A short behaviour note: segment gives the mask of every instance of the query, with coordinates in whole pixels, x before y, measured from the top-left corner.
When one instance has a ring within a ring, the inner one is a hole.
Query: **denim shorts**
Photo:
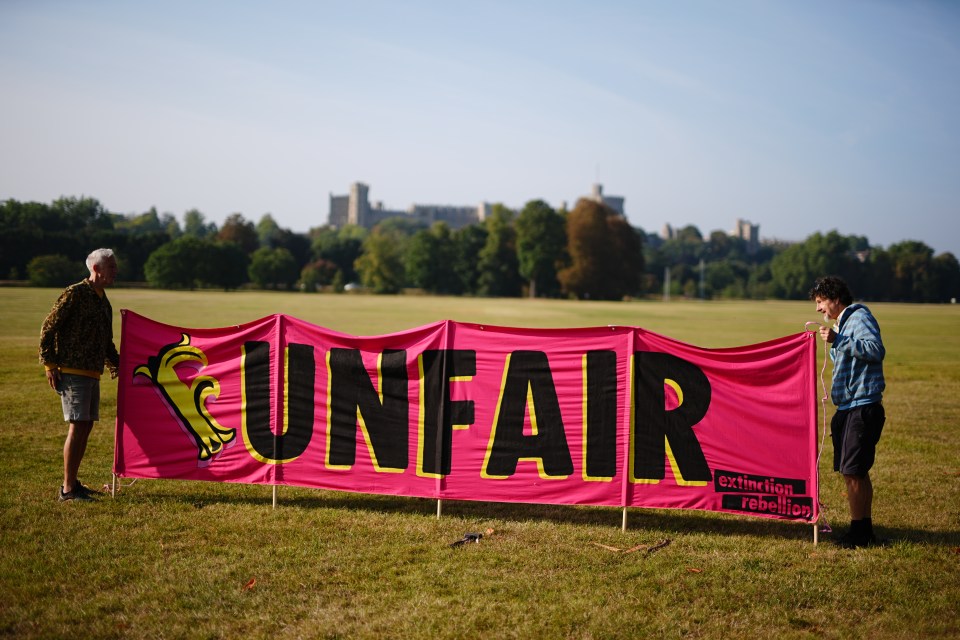
[[[76,422],[95,421],[99,420],[100,387],[99,379],[86,376],[65,373],[61,373],[57,392],[61,398],[64,420],[68,422]]]

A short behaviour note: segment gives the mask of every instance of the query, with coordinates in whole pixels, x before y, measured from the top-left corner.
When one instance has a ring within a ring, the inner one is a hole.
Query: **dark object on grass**
[[[473,533],[469,532],[464,534],[463,538],[452,543],[450,545],[451,548],[455,548],[461,546],[466,543],[470,542],[474,542],[479,543],[480,539],[483,537],[483,533]]]

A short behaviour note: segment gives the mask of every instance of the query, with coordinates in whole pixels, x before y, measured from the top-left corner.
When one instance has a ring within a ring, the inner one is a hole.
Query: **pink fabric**
[[[808,521],[817,519],[815,341],[805,332],[760,344],[726,349],[701,349],[638,328],[516,329],[445,321],[385,336],[359,337],[338,333],[280,314],[240,326],[217,329],[189,329],[161,324],[124,310],[114,472],[119,476],[290,485],[368,493],[466,500],[696,509]]]

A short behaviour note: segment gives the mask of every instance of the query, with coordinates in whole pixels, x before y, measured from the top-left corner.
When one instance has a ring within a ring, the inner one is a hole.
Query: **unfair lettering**
[[[355,464],[359,430],[376,471],[403,472],[408,466],[409,412],[406,351],[388,349],[379,356],[376,382],[370,378],[360,350],[335,348],[328,351],[327,467],[347,470]],[[710,383],[699,367],[666,353],[636,352],[634,359],[634,426],[631,453],[633,481],[659,481],[665,477],[665,457],[669,457],[683,484],[711,481],[711,472],[692,428],[703,418],[710,404]],[[519,461],[534,461],[544,478],[566,478],[574,469],[557,392],[547,355],[539,351],[515,351],[507,357],[495,418],[481,475],[492,479],[514,476]],[[313,434],[315,382],[314,347],[291,343],[285,351],[282,431],[276,434],[271,427],[270,343],[251,341],[244,344],[241,370],[243,395],[242,433],[250,454],[267,464],[293,461],[307,449]],[[421,382],[418,439],[417,474],[439,478],[452,472],[452,429],[475,423],[474,400],[451,400],[451,383],[476,376],[476,352],[467,350],[425,350],[418,358]],[[589,480],[609,480],[617,475],[617,409],[618,385],[615,351],[590,351],[583,357],[583,478]],[[202,459],[219,450],[220,440],[195,434]],[[675,385],[683,398],[676,409],[667,410],[664,383]],[[229,433],[210,419],[214,435]],[[203,380],[200,393],[217,382]],[[151,371],[144,365],[136,373],[146,375]]]
[[[635,413],[632,478],[637,481],[659,481],[665,477],[665,460],[668,445],[680,477],[678,481],[701,483],[711,481],[711,473],[693,428],[705,415],[710,405],[711,387],[706,375],[695,365],[671,354],[652,352],[636,352],[635,357],[634,405]],[[667,411],[665,385],[673,382],[682,393],[682,400],[677,408]]]
[[[543,478],[565,478],[574,472],[555,386],[546,353],[536,351],[515,351],[508,356],[498,406],[482,474],[486,478],[504,478],[514,475],[519,460],[531,460],[536,462]],[[525,418],[528,413],[533,432],[529,435],[524,433]]]
[[[617,396],[619,389],[616,367],[616,353],[612,351],[590,351],[584,357],[584,454],[584,464],[583,477],[587,480],[610,480],[616,475],[617,417]]]
[[[363,363],[361,350],[334,348],[327,353],[329,379],[327,465],[331,468],[348,469],[355,463],[358,423],[376,471],[400,472],[408,468],[408,420],[409,410],[406,350],[384,350],[378,363],[378,390],[374,385]]]
[[[270,346],[268,342],[251,341],[244,344],[243,349],[242,369],[244,410],[242,414],[242,428],[244,440],[251,455],[262,462],[271,463],[289,462],[299,457],[309,445],[313,433],[315,364],[313,346],[291,343],[285,351],[282,433],[276,434],[271,427],[271,407]]]
[[[417,474],[432,477],[448,475],[451,471],[452,443],[452,433],[454,426],[464,426],[474,424],[474,400],[452,401],[450,394],[450,383],[453,378],[468,378],[476,375],[476,352],[471,350],[426,350],[420,355],[421,399]]]
[[[401,472],[408,467],[409,410],[405,351],[386,351],[380,356],[376,386],[369,376],[360,350],[332,349],[327,356],[329,377],[327,466],[348,469],[355,463],[358,424],[376,470]],[[637,352],[634,362],[635,419],[632,446],[632,481],[659,481],[665,477],[665,457],[669,457],[683,484],[711,481],[711,473],[692,427],[705,416],[711,397],[709,380],[699,368],[678,357],[666,353]],[[536,461],[542,477],[564,478],[572,474],[573,466],[554,380],[546,354],[538,351],[515,351],[508,356],[496,415],[481,476],[500,479],[514,475],[520,460]],[[312,403],[307,401],[313,382],[312,348],[291,344],[291,395],[287,400],[290,420],[281,436],[269,430],[269,376],[265,343],[248,343],[245,370],[246,413],[244,432],[249,447],[257,458],[273,462],[293,459],[305,449],[312,431]],[[449,474],[452,467],[452,432],[455,425],[473,425],[475,412],[473,400],[451,401],[450,381],[476,375],[476,352],[463,350],[426,350],[420,355],[421,399],[417,468],[418,474],[437,478]],[[584,441],[583,476],[587,479],[609,479],[616,476],[616,427],[618,386],[615,351],[593,351],[584,355]],[[675,384],[683,396],[678,408],[667,410],[664,383]],[[524,433],[525,424],[532,425],[532,433]]]

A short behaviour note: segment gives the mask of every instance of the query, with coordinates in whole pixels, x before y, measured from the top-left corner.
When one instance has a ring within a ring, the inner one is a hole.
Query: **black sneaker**
[[[62,485],[59,489],[59,502],[76,501],[94,501],[94,498],[88,494],[82,493],[75,488],[73,491],[68,492],[64,492]]]
[[[851,549],[856,548],[859,537],[854,535],[853,530],[847,530],[844,534],[833,540],[834,544],[842,548]]]
[[[849,531],[835,540],[835,544],[842,548],[849,549],[853,549],[877,546],[882,546],[883,542],[878,539],[872,533],[867,535],[861,534],[855,534],[851,531]]]
[[[77,480],[73,489],[73,493],[78,493],[92,498],[101,494],[99,493],[101,492],[91,489],[78,480]]]

